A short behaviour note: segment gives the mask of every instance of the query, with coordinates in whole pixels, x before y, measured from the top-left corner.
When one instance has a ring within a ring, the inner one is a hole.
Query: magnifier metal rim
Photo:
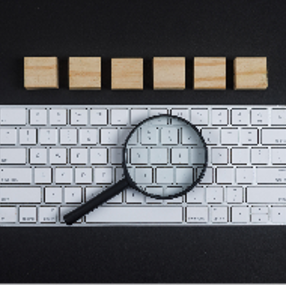
[[[125,178],[130,186],[136,190],[137,190],[147,196],[158,199],[172,199],[183,195],[194,188],[201,181],[205,174],[208,160],[208,156],[207,147],[204,139],[195,125],[194,125],[185,119],[178,116],[175,116],[167,114],[160,114],[162,115],[158,115],[150,117],[149,117],[137,124],[131,131],[127,137],[124,144],[123,153],[123,161],[122,165],[124,172]],[[133,180],[129,174],[127,166],[126,167],[127,155],[128,149],[127,144],[132,135],[139,129],[139,127],[147,122],[160,117],[166,117],[180,120],[182,121],[191,127],[192,127],[199,137],[203,144],[203,146],[205,153],[205,161],[201,168],[203,168],[199,176],[191,185],[180,192],[173,195],[166,196],[162,196],[153,194],[151,194],[139,188],[136,183]]]

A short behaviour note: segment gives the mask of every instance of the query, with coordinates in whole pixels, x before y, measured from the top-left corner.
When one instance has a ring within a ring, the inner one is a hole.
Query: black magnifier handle
[[[118,194],[129,185],[126,179],[124,178],[118,182],[114,185],[104,191],[81,206],[72,211],[63,217],[66,223],[66,224],[70,225],[72,224],[95,208],[107,201],[113,197]]]

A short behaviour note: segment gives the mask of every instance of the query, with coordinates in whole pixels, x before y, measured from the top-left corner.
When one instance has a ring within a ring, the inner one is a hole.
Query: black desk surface
[[[59,1],[0,1],[0,104],[192,104],[286,104],[285,58],[286,34],[285,1],[214,1],[210,0],[190,1]],[[0,228],[0,282],[286,282],[286,227],[159,227],[76,228]],[[23,86],[23,56],[58,56],[60,60],[60,90],[24,91]],[[269,88],[265,91],[234,91],[232,87],[232,60],[237,56],[268,56]],[[151,61],[153,56],[187,56],[188,88],[184,91],[153,92],[152,87],[152,68]],[[193,91],[192,86],[192,65],[194,56],[227,56],[228,87],[227,91]],[[103,91],[68,91],[67,60],[69,56],[102,56]],[[110,91],[110,61],[112,57],[144,57],[144,92]]]

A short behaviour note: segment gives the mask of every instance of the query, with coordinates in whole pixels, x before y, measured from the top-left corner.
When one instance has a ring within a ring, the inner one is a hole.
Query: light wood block
[[[101,57],[69,57],[69,90],[101,90]]]
[[[114,58],[111,63],[112,67],[112,89],[115,90],[143,90],[143,58]]]
[[[226,89],[226,57],[194,57],[194,89],[201,90],[208,90],[217,89],[222,90]]]
[[[234,90],[245,89],[265,89],[268,87],[267,66],[267,57],[237,57],[234,61]]]
[[[185,89],[185,77],[186,79],[185,70],[185,57],[153,57],[153,86],[154,90],[181,90]]]
[[[24,86],[27,90],[38,89],[55,89],[59,88],[58,77],[58,61],[57,57],[24,57]]]

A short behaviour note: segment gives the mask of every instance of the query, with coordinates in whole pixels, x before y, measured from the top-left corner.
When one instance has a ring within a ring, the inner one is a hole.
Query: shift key
[[[0,168],[0,184],[30,184],[32,180],[32,172],[31,168]]]
[[[256,179],[258,184],[285,184],[286,182],[286,168],[276,168],[272,167],[268,168],[262,168],[262,167],[256,169]]]

